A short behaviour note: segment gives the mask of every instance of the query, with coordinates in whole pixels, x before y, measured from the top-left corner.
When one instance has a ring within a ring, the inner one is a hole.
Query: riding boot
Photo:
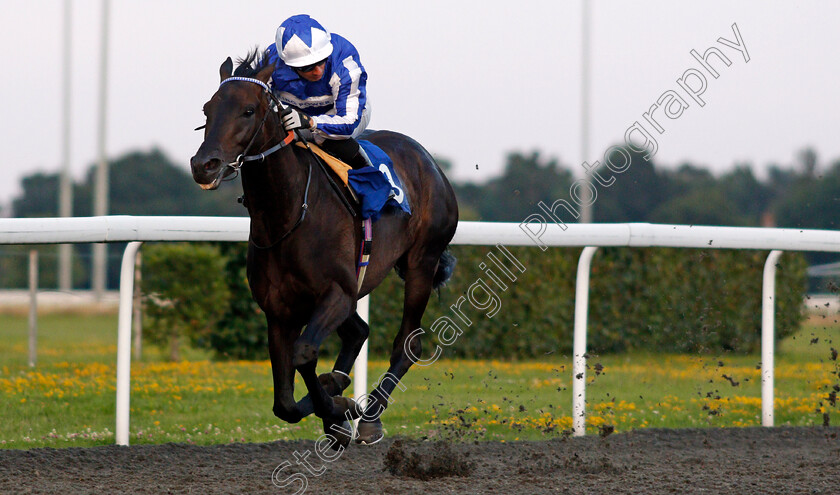
[[[321,148],[350,166],[355,169],[362,168],[366,166],[372,165],[367,155],[356,140],[351,137],[346,139],[327,139],[321,144]]]
[[[350,165],[355,169],[363,168],[367,166],[373,166],[373,165],[369,157],[363,147],[359,146],[358,152],[351,160]]]

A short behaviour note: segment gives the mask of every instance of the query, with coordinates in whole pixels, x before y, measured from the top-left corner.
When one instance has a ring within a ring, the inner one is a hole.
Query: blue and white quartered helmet
[[[280,57],[286,65],[293,67],[302,67],[313,64],[325,59],[332,53],[333,47],[330,33],[317,22],[308,15],[302,14],[290,17],[279,26],[276,32],[275,42]]]

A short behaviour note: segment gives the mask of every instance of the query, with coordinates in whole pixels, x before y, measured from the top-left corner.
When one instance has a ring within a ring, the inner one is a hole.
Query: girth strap
[[[358,290],[361,291],[362,286],[369,261],[372,243],[372,220],[369,218],[363,220],[362,225],[363,233],[364,233],[360,248],[360,255],[357,267]]]

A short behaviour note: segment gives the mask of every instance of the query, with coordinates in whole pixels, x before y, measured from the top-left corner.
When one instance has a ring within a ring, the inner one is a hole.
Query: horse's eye
[[[255,109],[251,107],[247,107],[249,108],[246,108],[243,114],[243,116],[247,117],[251,117],[255,113]]]

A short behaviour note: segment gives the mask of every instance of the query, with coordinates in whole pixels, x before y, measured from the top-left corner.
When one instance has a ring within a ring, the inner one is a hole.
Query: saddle
[[[375,222],[387,205],[396,206],[403,210],[406,214],[410,215],[411,211],[407,195],[395,170],[391,158],[380,148],[367,140],[359,140],[359,144],[374,166],[354,169],[339,159],[313,143],[297,142],[298,146],[309,149],[326,164],[345,185],[350,195],[357,204],[362,218],[370,218]]]
[[[299,141],[295,141],[297,146],[310,149],[314,154],[323,160],[345,185],[349,188],[348,177],[348,170],[353,170],[350,166],[344,162],[330,154],[314,143],[306,143]],[[354,193],[354,199],[356,199]]]

